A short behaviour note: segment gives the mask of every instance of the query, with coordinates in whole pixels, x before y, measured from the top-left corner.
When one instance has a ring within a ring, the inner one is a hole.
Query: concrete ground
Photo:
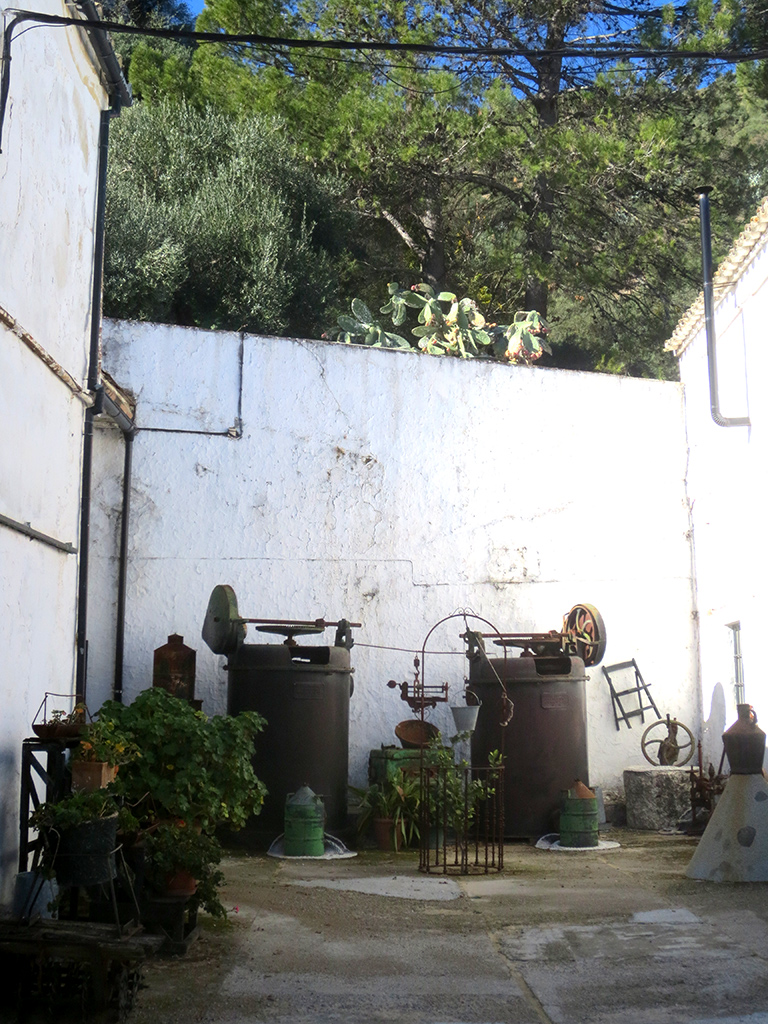
[[[545,851],[521,843],[505,847],[504,873],[456,878],[419,873],[417,854],[364,851],[349,860],[277,860],[260,855],[227,858],[225,904],[235,909],[224,926],[204,917],[200,936],[185,956],[154,960],[146,968],[146,984],[129,1019],[132,1024],[273,1024],[533,1024],[768,1024],[768,883],[706,883],[684,877],[697,839],[616,829],[602,836],[620,842],[620,849],[585,853]]]

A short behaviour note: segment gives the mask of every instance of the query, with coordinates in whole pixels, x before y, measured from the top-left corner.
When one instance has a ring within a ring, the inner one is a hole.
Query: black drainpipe
[[[124,452],[123,491],[118,580],[117,610],[113,699],[121,703],[123,699],[123,681],[127,566],[129,524],[133,445],[135,429],[124,432],[125,447]]]
[[[708,369],[709,373],[710,405],[712,418],[716,424],[722,427],[751,426],[749,417],[725,417],[720,413],[715,330],[714,321],[713,280],[709,200],[710,187],[703,187],[698,190],[699,200],[702,267]]]
[[[107,165],[110,119],[119,113],[120,100],[113,100],[113,106],[101,112],[99,142],[98,174],[92,284],[90,343],[87,388],[95,397],[94,405],[86,409],[84,427],[80,523],[76,642],[77,648],[75,694],[77,702],[86,702],[87,656],[87,617],[91,484],[93,449],[93,420],[104,408],[104,392],[100,383],[99,364],[106,194]]]

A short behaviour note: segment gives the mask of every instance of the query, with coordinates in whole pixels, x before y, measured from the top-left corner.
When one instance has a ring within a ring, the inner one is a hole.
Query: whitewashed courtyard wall
[[[768,687],[766,683],[764,641],[768,619],[768,600],[765,583],[768,576],[768,543],[765,526],[765,512],[768,493],[768,349],[764,340],[768,317],[768,204],[764,204],[715,277],[715,327],[721,414],[727,417],[749,416],[751,427],[719,427],[711,417],[705,329],[701,301],[688,313],[670,345],[682,347],[679,370],[685,387],[686,424],[690,451],[689,484],[696,554],[697,610],[700,621],[701,672],[704,716],[711,719],[708,735],[711,759],[717,765],[722,748],[720,733],[736,718],[734,647],[730,623],[740,621],[746,702],[753,704],[764,729],[768,720]]]
[[[22,339],[28,337],[69,375],[75,388],[85,386],[88,356],[100,113],[109,99],[80,35],[73,29],[38,27],[15,36],[0,164],[0,476],[0,514],[77,548],[79,523],[82,439],[85,404]],[[0,526],[0,610],[2,614],[2,713],[0,717],[0,852],[0,904],[8,903],[17,866],[21,745],[45,691],[74,692],[77,557]],[[70,15],[65,3],[41,0],[31,7],[48,14]],[[12,5],[0,0],[0,13]],[[61,701],[69,711],[72,699]]]
[[[699,715],[681,390],[676,384],[451,359],[321,343],[118,322],[104,324],[104,367],[138,398],[133,470],[124,685],[127,702],[151,682],[152,652],[176,631],[197,651],[197,691],[209,713],[226,710],[225,658],[212,655],[199,636],[211,589],[222,582],[234,586],[242,616],[357,621],[350,740],[352,782],[363,782],[369,750],[395,741],[393,726],[411,713],[386,681],[411,679],[413,654],[376,647],[420,649],[429,627],[458,608],[470,608],[506,631],[560,629],[562,615],[578,602],[594,603],[606,618],[609,663],[636,657],[662,709],[696,725]],[[609,693],[600,669],[592,669],[588,685],[591,782],[614,787],[625,765],[640,762],[640,728],[615,730]],[[113,586],[116,546],[108,541],[119,493],[119,437],[100,434],[105,469],[93,512],[101,517],[102,559],[94,552],[94,574],[103,576],[103,595]],[[90,613],[92,648],[109,644],[114,610],[103,600]],[[449,680],[456,696],[464,674],[463,658],[428,658],[427,671]],[[434,635],[434,650],[461,650],[461,621]],[[110,696],[109,658],[97,675],[91,658],[90,698]],[[444,706],[434,721],[449,729]]]

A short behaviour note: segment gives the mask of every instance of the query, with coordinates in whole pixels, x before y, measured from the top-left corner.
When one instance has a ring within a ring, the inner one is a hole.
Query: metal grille
[[[504,802],[504,766],[474,768],[466,763],[439,765],[422,762],[420,777],[421,792],[420,847],[420,870],[432,873],[455,874],[485,874],[503,870]]]

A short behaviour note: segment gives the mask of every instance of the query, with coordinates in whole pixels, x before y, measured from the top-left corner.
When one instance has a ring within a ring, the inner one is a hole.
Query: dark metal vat
[[[579,778],[588,785],[587,724],[584,662],[579,657],[563,655],[537,657],[479,658],[470,662],[469,686],[481,702],[477,725],[471,741],[472,763],[479,766],[487,764],[489,751],[500,749],[505,756],[504,836],[510,838],[535,838],[557,830],[556,816],[563,793]],[[505,728],[500,723],[507,717],[500,678],[508,696],[514,704],[514,716]]]
[[[286,798],[306,785],[322,798],[325,806],[327,830],[332,832],[345,828],[347,816],[349,703],[353,688],[349,649],[343,646],[253,645],[244,644],[228,656],[228,713],[234,715],[247,710],[257,711],[268,721],[264,732],[256,737],[253,764],[257,777],[265,783],[268,793],[261,814],[253,823],[253,829],[282,833]]]

